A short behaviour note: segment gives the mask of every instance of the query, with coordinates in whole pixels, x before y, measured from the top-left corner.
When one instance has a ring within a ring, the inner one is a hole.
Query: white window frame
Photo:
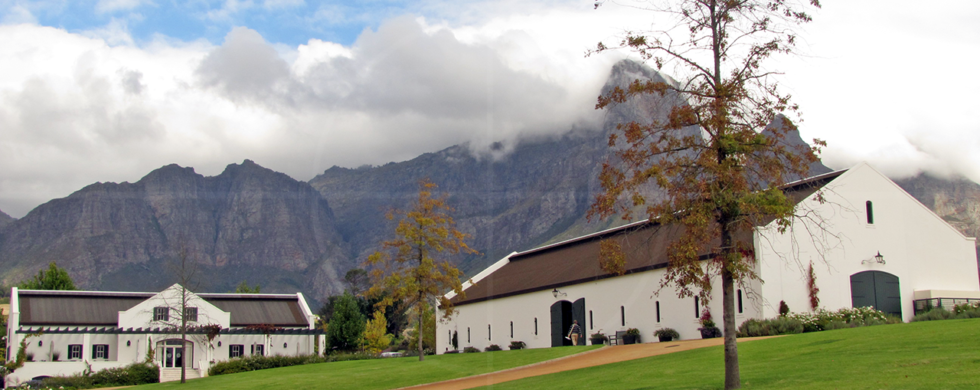
[[[81,344],[69,344],[68,359],[71,360],[81,360],[82,358],[83,349]]]
[[[155,307],[153,313],[153,317],[154,321],[169,321],[169,307]]]

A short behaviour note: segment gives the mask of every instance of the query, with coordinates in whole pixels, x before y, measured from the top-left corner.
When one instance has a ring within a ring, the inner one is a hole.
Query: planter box
[[[605,340],[603,339],[590,339],[593,346],[594,345],[601,345],[605,343]]]
[[[626,344],[624,345],[640,343],[640,336],[636,335],[624,335],[622,336],[623,344]]]
[[[659,341],[662,342],[668,342],[673,340],[674,339],[670,336],[658,336]]]
[[[701,334],[703,339],[707,339],[721,337],[722,333],[720,329],[716,327],[712,327],[710,328],[698,328]]]

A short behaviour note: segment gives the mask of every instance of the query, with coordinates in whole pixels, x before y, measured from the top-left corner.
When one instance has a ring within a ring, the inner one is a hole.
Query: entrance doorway
[[[574,320],[577,320],[579,325],[582,330],[582,334],[579,338],[578,345],[586,345],[585,298],[580,298],[573,303],[565,300],[556,302],[551,306],[551,321],[552,347],[572,345],[572,341],[566,337],[568,334]]]
[[[162,368],[179,368],[183,366],[184,360],[188,358],[184,352],[182,340],[178,339],[170,339],[159,343],[158,350],[160,354]],[[192,349],[192,342],[188,341],[187,343]]]
[[[852,299],[852,307],[863,307],[870,306],[880,311],[901,317],[902,313],[901,298],[899,284],[899,277],[882,271],[865,271],[850,276]]]

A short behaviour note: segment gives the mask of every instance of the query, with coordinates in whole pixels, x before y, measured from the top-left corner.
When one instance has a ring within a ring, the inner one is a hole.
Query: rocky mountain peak
[[[7,226],[13,223],[16,219],[12,217],[0,210],[0,230],[2,230]]]

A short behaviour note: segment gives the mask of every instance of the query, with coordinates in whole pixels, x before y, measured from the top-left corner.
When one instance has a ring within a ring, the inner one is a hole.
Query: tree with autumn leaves
[[[635,80],[626,87],[616,87],[598,99],[597,109],[605,109],[649,94],[662,100],[681,100],[664,116],[649,122],[620,123],[608,141],[617,159],[605,162],[599,178],[603,189],[590,210],[590,217],[605,218],[616,214],[626,219],[643,218],[655,224],[680,226],[685,232],[667,248],[668,265],[660,287],[675,286],[680,297],[699,295],[705,300],[710,296],[712,277],[721,276],[725,357],[725,389],[740,388],[734,307],[734,284],[756,278],[752,245],[736,240],[736,234],[749,231],[763,221],[774,220],[785,231],[794,215],[795,204],[779,187],[790,180],[806,177],[823,141],[815,140],[813,149],[784,142],[784,137],[796,129],[789,120],[777,120],[777,115],[798,113],[789,95],[780,92],[774,77],[779,74],[763,66],[773,55],[794,53],[797,37],[796,28],[812,20],[807,9],[820,7],[819,1],[767,0],[681,0],[650,2],[655,11],[672,14],[677,24],[661,31],[628,31],[616,48],[600,43],[594,53],[623,47],[654,63],[658,70],[670,65],[682,73],[680,81]],[[622,262],[616,253],[616,245],[605,245],[601,261],[614,267]],[[653,184],[661,190],[656,195],[648,191]],[[767,136],[761,132],[769,125]]]
[[[463,294],[460,271],[447,259],[452,255],[461,253],[476,254],[464,241],[468,235],[457,230],[453,218],[448,214],[455,210],[446,203],[447,195],[433,195],[438,186],[426,178],[419,182],[418,198],[414,201],[410,210],[393,210],[386,215],[390,221],[399,218],[393,239],[382,243],[382,249],[369,256],[367,262],[372,268],[370,272],[373,284],[367,294],[382,299],[376,306],[383,308],[399,302],[414,309],[413,320],[416,324],[417,347],[420,361],[424,360],[423,341],[423,319],[426,308],[434,302],[438,304],[446,319],[454,313],[452,302],[444,296],[450,290],[459,296]]]

